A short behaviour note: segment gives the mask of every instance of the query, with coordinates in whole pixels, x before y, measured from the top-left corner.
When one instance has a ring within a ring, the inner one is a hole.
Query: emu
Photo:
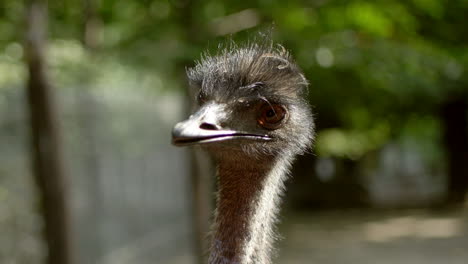
[[[295,156],[308,150],[314,135],[314,126],[311,109],[304,97],[308,86],[308,82],[300,69],[285,49],[270,42],[266,44],[254,43],[239,47],[235,45],[223,49],[214,56],[205,55],[193,68],[187,70],[189,84],[199,92],[197,97],[198,109],[186,120],[175,125],[172,132],[172,141],[175,146],[199,145],[212,155],[217,165],[217,177],[218,183],[217,202],[211,239],[211,245],[208,264],[270,264],[275,237],[274,226],[279,209],[279,203],[292,162]]]

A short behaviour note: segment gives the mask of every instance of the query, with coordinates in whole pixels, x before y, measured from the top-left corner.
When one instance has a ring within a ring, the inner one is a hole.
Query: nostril
[[[202,123],[199,127],[200,129],[211,130],[219,130],[220,128],[220,127],[214,124],[212,124],[204,122],[205,123]]]

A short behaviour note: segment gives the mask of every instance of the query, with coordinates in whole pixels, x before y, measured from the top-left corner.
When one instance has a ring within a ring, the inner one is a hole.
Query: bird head
[[[248,159],[266,158],[286,152],[293,154],[301,153],[308,148],[313,137],[314,127],[310,108],[304,97],[308,84],[302,72],[292,59],[288,52],[283,47],[263,46],[254,44],[243,48],[234,47],[228,48],[214,56],[205,55],[193,68],[187,70],[190,86],[196,90],[197,109],[188,119],[175,125],[172,132],[173,144],[177,146],[194,145],[201,145],[217,157],[238,159],[239,155]]]

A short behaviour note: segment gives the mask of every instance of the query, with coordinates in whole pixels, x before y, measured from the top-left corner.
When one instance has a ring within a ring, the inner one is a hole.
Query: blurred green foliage
[[[85,0],[68,0],[64,1],[49,1],[50,31],[50,62],[54,76],[62,86],[93,75],[107,76],[92,81],[102,86],[113,86],[116,81],[120,84],[127,79],[144,79],[140,88],[128,84],[128,89],[184,90],[185,81],[181,74],[205,49],[214,50],[229,38],[239,41],[249,39],[261,32],[268,32],[272,27],[272,37],[291,51],[311,82],[310,100],[315,109],[318,126],[317,151],[319,155],[345,157],[356,159],[392,140],[410,140],[436,156],[440,137],[440,126],[435,115],[440,104],[452,96],[466,96],[468,81],[466,71],[468,64],[468,29],[465,18],[468,13],[468,0],[411,0],[407,1],[385,0],[349,0],[282,1],[266,0],[221,2],[213,0],[95,0],[97,19],[96,32],[99,45],[96,53],[87,53],[82,42]],[[24,54],[20,45],[23,35],[23,1],[3,0],[0,4],[0,86],[23,80],[25,75],[21,63]]]

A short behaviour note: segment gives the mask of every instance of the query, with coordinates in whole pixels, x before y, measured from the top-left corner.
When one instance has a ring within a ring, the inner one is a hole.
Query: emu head
[[[215,56],[206,56],[187,72],[190,85],[197,90],[197,99],[198,109],[192,114],[188,120],[176,124],[173,130],[173,144],[180,146],[197,144],[201,145],[219,159],[254,160],[285,154],[298,154],[307,149],[313,136],[313,123],[310,109],[306,101],[303,97],[308,85],[307,81],[299,68],[283,48],[265,47],[255,44],[242,48],[227,48]]]

